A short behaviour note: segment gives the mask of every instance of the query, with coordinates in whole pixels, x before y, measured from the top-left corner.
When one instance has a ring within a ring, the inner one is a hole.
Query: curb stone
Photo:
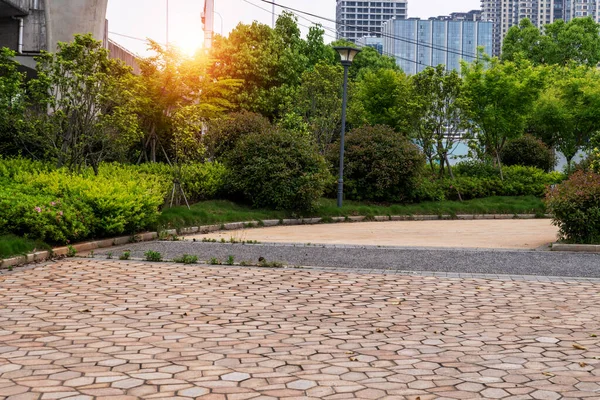
[[[577,252],[596,253],[600,253],[600,245],[594,245],[574,244],[570,244],[554,243],[551,249],[552,251],[571,252]]]
[[[417,215],[395,216],[375,216],[371,218],[364,216],[332,217],[328,220],[333,223],[354,222],[360,222],[368,220],[381,221],[418,221],[441,220],[465,220],[488,219],[533,219],[538,217],[534,214],[467,214],[463,215]],[[162,232],[168,235],[186,235],[198,233],[205,234],[225,230],[235,230],[261,226],[268,227],[280,225],[287,225],[285,226],[323,223],[323,218],[306,218],[301,219],[266,220],[258,221],[236,222],[217,225],[209,225],[166,230]],[[140,234],[80,243],[72,246],[79,254],[89,252],[98,249],[129,244],[127,243],[151,241],[159,238],[159,232],[148,232]],[[0,261],[0,270],[29,263],[45,261],[55,256],[66,256],[69,248],[65,246],[56,248],[51,251],[43,251],[6,259]],[[587,250],[586,245],[560,245],[554,244],[552,251],[573,251],[600,252],[600,245]],[[564,250],[561,246],[571,246]],[[544,217],[551,218],[550,214]]]

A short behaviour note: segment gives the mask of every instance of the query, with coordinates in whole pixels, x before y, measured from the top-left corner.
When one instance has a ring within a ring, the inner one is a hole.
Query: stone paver
[[[0,399],[163,399],[400,399],[600,399],[600,282],[583,282],[486,279],[367,274],[295,269],[215,268],[157,263],[81,260],[68,260],[0,276]]]

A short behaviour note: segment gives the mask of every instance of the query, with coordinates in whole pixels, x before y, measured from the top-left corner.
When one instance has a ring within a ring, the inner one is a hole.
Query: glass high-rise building
[[[492,49],[492,23],[485,21],[458,19],[452,19],[448,17],[439,17],[426,20],[415,18],[404,20],[389,20],[383,24],[383,53],[395,57],[398,65],[408,74],[415,74],[430,66],[445,65],[448,70],[460,70],[460,60],[470,62],[476,59],[478,47],[483,47],[484,51],[489,54]]]
[[[407,10],[408,0],[370,1],[359,1],[337,0],[336,5],[336,27],[338,39],[345,39],[356,43],[357,40],[365,36],[374,37],[381,37],[382,23],[392,18],[403,19],[407,18]]]

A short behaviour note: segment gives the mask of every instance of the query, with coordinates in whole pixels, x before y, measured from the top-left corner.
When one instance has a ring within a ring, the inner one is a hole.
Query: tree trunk
[[[452,181],[456,182],[456,180],[452,170],[452,168],[448,159],[448,157],[446,153],[444,156],[450,177],[451,177]],[[459,199],[460,202],[464,202],[463,201],[460,191],[456,185],[455,186]]]

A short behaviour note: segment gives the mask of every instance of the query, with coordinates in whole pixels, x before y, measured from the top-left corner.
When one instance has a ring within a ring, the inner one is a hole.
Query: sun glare
[[[190,56],[195,55],[197,51],[201,49],[203,45],[203,37],[195,37],[191,36],[186,38],[175,41],[173,44],[179,48],[183,54]]]

